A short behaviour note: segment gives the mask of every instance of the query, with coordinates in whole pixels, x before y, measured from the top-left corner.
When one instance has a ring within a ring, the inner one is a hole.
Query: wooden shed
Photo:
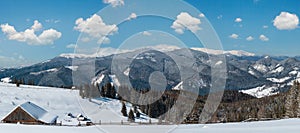
[[[2,119],[2,122],[7,123],[13,123],[32,124],[37,124],[48,125],[52,125],[56,124],[56,119],[57,121],[58,116],[48,113],[46,110],[31,102],[27,102],[18,106],[14,109]]]

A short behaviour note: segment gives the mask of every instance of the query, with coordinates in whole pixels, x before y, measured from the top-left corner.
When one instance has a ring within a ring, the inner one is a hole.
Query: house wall
[[[25,124],[46,124],[44,123],[39,121],[30,116],[27,112],[26,112],[21,108],[19,107],[17,108],[6,117],[2,120],[2,122],[7,123],[17,123],[19,122]]]

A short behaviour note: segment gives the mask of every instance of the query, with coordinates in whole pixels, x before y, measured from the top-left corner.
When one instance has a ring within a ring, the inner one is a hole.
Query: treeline
[[[228,92],[225,92],[223,99],[218,108],[216,112],[212,114],[212,118],[207,123],[217,123],[224,122],[222,123],[230,122],[253,121],[266,120],[270,120],[288,118],[300,118],[300,86],[299,82],[295,81],[292,86],[287,92],[278,94],[273,96],[266,97],[260,98],[253,98],[241,95],[239,96],[241,100],[238,100],[230,102],[226,102],[229,98],[224,98]],[[205,103],[205,98],[199,97],[196,103],[192,112],[188,115],[184,121],[184,123],[199,123],[199,117],[201,113]]]
[[[122,106],[121,113],[128,118],[129,121],[134,121],[136,117],[140,117],[140,113],[142,112],[153,118],[158,118],[160,121],[163,120],[167,122],[198,123],[202,121],[199,118],[206,102],[207,96],[196,96],[198,97],[194,105],[186,105],[190,103],[190,97],[195,95],[188,92],[173,90],[166,90],[163,92],[152,92],[148,98],[141,95],[148,93],[147,89],[139,90],[122,86],[118,87],[118,92],[115,87],[110,83],[109,83],[101,87],[97,85],[96,86],[86,85],[80,87],[80,96],[85,98],[105,97],[122,100]],[[288,118],[300,117],[300,86],[299,82],[295,82],[288,92],[258,99],[249,95],[241,93],[237,91],[225,91],[222,100],[217,109],[212,115],[212,117],[206,123],[217,123],[236,122],[258,120],[264,120]],[[153,100],[151,96],[161,95],[159,99],[152,103],[144,105],[139,105],[134,103],[141,103]],[[126,101],[133,103],[133,108],[128,112],[125,103]],[[182,103],[176,103],[179,95],[184,97],[181,100]],[[188,108],[193,108],[187,115],[184,111]],[[175,103],[180,105],[175,107]],[[210,108],[210,104],[206,107]]]
[[[107,84],[101,87],[100,88],[99,84],[94,85],[88,84],[87,84],[80,86],[74,87],[79,90],[79,95],[83,98],[94,98],[105,97],[115,99],[119,99],[117,95],[117,92],[115,88],[111,83],[107,83]]]
[[[37,83],[32,79],[25,80],[25,78],[21,78],[17,79],[18,78],[13,78],[13,80],[9,83],[16,84],[17,87],[20,87],[20,85],[27,85],[38,86],[39,84]],[[60,85],[57,86],[49,85],[43,85],[41,86],[56,87],[68,89],[72,89],[73,86],[71,85],[67,86],[63,85],[58,86]]]
[[[24,78],[19,79],[15,78],[11,81],[12,84],[16,84],[17,88],[18,87],[22,84],[25,85],[35,85],[35,84],[34,80],[27,80],[26,82]]]

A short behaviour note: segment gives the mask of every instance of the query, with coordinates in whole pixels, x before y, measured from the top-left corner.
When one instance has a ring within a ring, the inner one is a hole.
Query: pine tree
[[[116,97],[116,93],[117,93],[115,88],[116,87],[112,86],[111,91],[111,98],[115,99]]]
[[[138,110],[136,113],[136,117],[139,118],[140,118],[140,112]]]
[[[112,98],[112,87],[111,83],[108,83],[105,85],[106,97],[111,98]]]
[[[294,81],[293,85],[287,94],[288,94],[285,106],[286,110],[285,116],[291,118],[293,118],[297,116],[296,112],[298,105],[297,99],[298,95],[297,88],[299,87],[299,83],[296,81]]]
[[[124,116],[129,116],[127,114],[127,110],[126,106],[124,102],[122,102],[122,107],[121,112],[123,115]]]
[[[128,117],[128,121],[133,122],[135,121],[135,117],[132,109],[130,109],[129,116]]]
[[[295,114],[296,112],[296,117],[300,118],[300,84],[297,80],[296,85],[297,83],[296,88],[297,93],[296,104],[296,111]]]
[[[107,96],[105,94],[105,90],[103,89],[105,89],[103,85],[101,88],[100,95],[103,97]]]

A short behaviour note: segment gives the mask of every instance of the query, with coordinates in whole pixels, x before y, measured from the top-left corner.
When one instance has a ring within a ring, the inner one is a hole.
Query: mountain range
[[[193,80],[197,81],[200,95],[204,95],[208,93],[212,84],[211,79],[211,72],[212,66],[216,66],[225,63],[227,74],[225,90],[233,90],[248,94],[259,98],[285,92],[290,88],[294,80],[300,80],[300,57],[276,56],[260,56],[244,51],[222,51],[199,48],[193,48],[189,49],[183,48],[178,48],[162,52],[154,49],[144,48],[146,49],[133,50],[122,53],[117,53],[110,55],[104,55],[100,57],[86,56],[82,56],[74,54],[63,54],[50,60],[29,66],[20,68],[8,68],[0,70],[0,79],[4,82],[10,82],[17,79],[22,79],[26,83],[30,81],[37,85],[44,86],[66,87],[69,88],[73,86],[88,83],[103,85],[110,82],[118,87],[123,85],[125,79],[129,79],[130,84],[135,88],[140,89],[149,89],[153,84],[149,82],[152,73],[157,71],[165,76],[166,89],[182,89],[182,74],[181,69],[188,73],[195,73],[196,75]],[[226,58],[225,62],[220,61],[213,64],[209,59],[222,55]],[[85,72],[89,72],[91,68],[94,73],[90,74],[88,78],[84,78]],[[122,66],[115,70],[116,64]],[[193,65],[188,66],[185,62],[189,62]],[[129,62],[131,64],[125,64]],[[74,77],[80,81],[74,79]]]

